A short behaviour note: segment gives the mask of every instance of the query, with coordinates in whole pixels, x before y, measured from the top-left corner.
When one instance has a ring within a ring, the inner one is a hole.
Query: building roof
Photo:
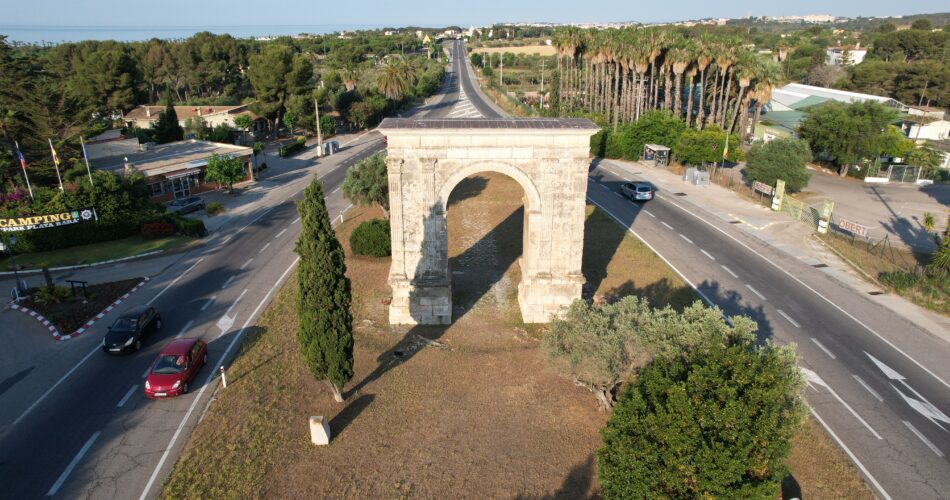
[[[101,158],[92,161],[94,167],[99,169],[116,171],[124,169],[127,162],[134,170],[141,172],[148,177],[159,175],[171,175],[182,172],[195,171],[206,165],[212,154],[229,155],[233,157],[248,156],[254,154],[251,148],[207,141],[195,140],[184,140],[156,146],[147,151],[125,156],[113,156]]]
[[[815,96],[846,103],[872,101],[904,110],[907,106],[891,98],[841,90],[807,85],[796,83],[790,83],[779,89],[773,91],[773,99],[782,104],[789,107],[794,107],[796,103],[809,97]]]
[[[540,129],[564,129],[587,130],[600,130],[593,122],[584,118],[533,118],[511,119],[420,119],[398,118],[385,118],[378,128],[382,130],[389,129]]]
[[[173,106],[179,120],[183,120],[195,116],[200,116],[204,117],[223,114],[238,115],[246,114],[257,120],[259,116],[250,111],[246,105],[228,106]],[[156,121],[161,113],[165,110],[166,106],[162,105],[140,105],[123,116],[124,121],[136,121],[141,120]]]

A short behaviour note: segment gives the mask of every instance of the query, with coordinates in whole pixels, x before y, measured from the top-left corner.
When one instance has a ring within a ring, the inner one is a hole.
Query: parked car
[[[188,197],[177,199],[167,205],[167,211],[180,214],[185,214],[205,209],[206,205],[202,198],[195,196]]]
[[[145,396],[152,399],[159,399],[178,396],[188,392],[190,384],[203,366],[207,364],[208,356],[206,343],[200,339],[188,338],[180,338],[172,341],[163,348],[157,359],[149,370],[144,387]]]
[[[139,350],[145,338],[161,328],[162,319],[159,313],[153,307],[140,306],[127,311],[110,326],[102,342],[102,350],[109,354],[114,354]]]
[[[621,193],[629,199],[633,201],[645,201],[653,199],[654,195],[654,190],[652,184],[641,182],[629,182],[631,183],[626,183],[621,186]]]

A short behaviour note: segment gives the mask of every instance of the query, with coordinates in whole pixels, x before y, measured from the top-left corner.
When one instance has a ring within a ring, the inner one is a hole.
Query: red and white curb
[[[11,309],[20,311],[25,313],[36,319],[49,329],[55,340],[64,341],[80,335],[99,320],[103,318],[117,306],[129,298],[130,295],[145,285],[149,278],[144,276],[143,280],[139,283],[128,292],[124,294],[103,310],[75,331],[66,335],[61,334],[55,326],[45,317],[33,310],[26,307],[15,304],[11,304]]]

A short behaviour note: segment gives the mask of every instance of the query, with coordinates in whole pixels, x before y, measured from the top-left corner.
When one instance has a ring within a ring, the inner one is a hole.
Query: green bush
[[[215,215],[224,211],[225,209],[223,205],[217,202],[213,202],[206,205],[206,212],[210,215]]]
[[[383,257],[391,255],[390,224],[388,220],[382,219],[373,219],[362,223],[351,233],[350,240],[351,249],[355,255],[369,255],[375,257]]]
[[[67,299],[68,299],[71,294],[70,289],[62,286],[55,285],[51,288],[41,287],[35,290],[35,300],[38,302],[49,305],[50,304],[58,304]]]
[[[207,235],[207,231],[202,220],[187,218],[176,213],[167,213],[163,215],[164,220],[172,224],[177,232],[185,236],[194,237],[202,237]]]
[[[294,141],[283,146],[279,150],[279,156],[283,158],[292,154],[304,148],[306,143],[306,138],[302,136],[297,136]]]
[[[321,132],[324,138],[331,136],[335,134],[335,123],[333,117],[328,115],[324,115],[320,117],[320,124]]]
[[[806,187],[811,175],[806,166],[812,155],[807,143],[803,140],[790,138],[779,138],[768,142],[756,141],[746,155],[747,159],[747,173],[750,181],[758,181],[771,186],[775,186],[776,180],[781,179],[786,182],[786,188],[792,192],[800,191]]]
[[[914,287],[922,279],[917,274],[904,271],[896,271],[894,272],[883,272],[879,274],[879,279],[882,284],[897,291],[902,291]]]

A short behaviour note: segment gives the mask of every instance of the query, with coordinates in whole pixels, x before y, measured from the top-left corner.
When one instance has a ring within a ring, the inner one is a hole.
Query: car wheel
[[[189,390],[189,386],[188,383],[184,383],[182,386],[182,394],[187,394]]]
[[[142,343],[141,345],[141,340],[136,340],[134,347],[135,351],[139,351],[141,349]]]

